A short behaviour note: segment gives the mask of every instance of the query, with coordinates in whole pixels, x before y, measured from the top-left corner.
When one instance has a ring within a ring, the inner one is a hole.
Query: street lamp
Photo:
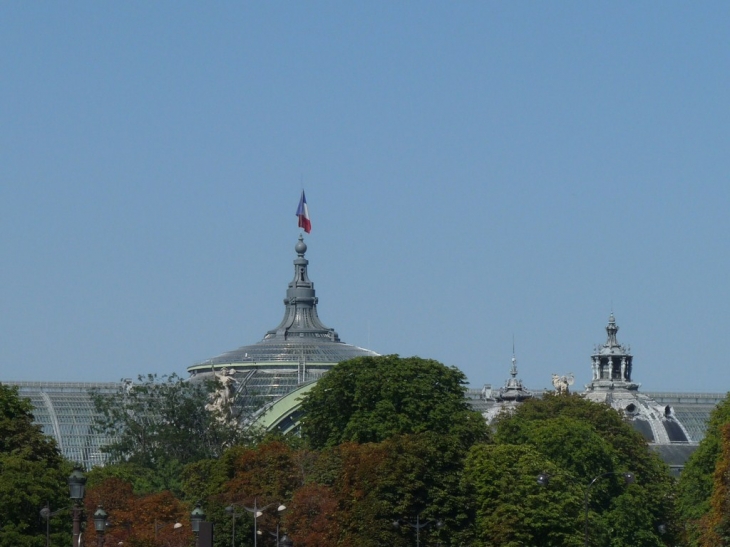
[[[66,510],[66,507],[55,511],[51,511],[48,502],[46,504],[40,511],[40,516],[46,520],[46,547],[50,547],[50,518],[57,515],[62,512]]]
[[[191,513],[190,517],[191,523],[191,527],[196,537],[196,545],[198,545],[199,541],[200,523],[204,521],[206,516],[199,501]]]
[[[263,515],[263,511],[275,504],[269,504],[263,507],[258,507],[257,502],[257,497],[254,500],[254,506],[250,508],[251,507],[242,506],[245,510],[253,515],[254,519],[254,547],[257,547],[257,541],[258,537],[257,528],[257,518]],[[276,511],[282,511],[287,508],[283,505],[279,505]]]
[[[276,524],[276,531],[274,532],[268,532],[271,536],[276,538],[276,544],[275,542],[276,547],[280,547],[280,540],[279,536],[280,530],[280,524],[278,516],[277,515]],[[286,510],[286,506],[282,504],[277,508],[277,512],[281,512],[285,510]]]
[[[584,547],[588,547],[589,543],[589,522],[588,518],[589,514],[589,495],[592,487],[601,478],[611,475],[621,475],[624,480],[625,484],[632,484],[635,480],[635,475],[630,472],[607,472],[593,478],[586,488],[584,486]],[[537,478],[537,482],[540,486],[547,487],[550,480],[550,475],[546,473],[540,473]],[[572,476],[566,474],[564,475],[580,485]]]
[[[73,528],[72,547],[79,547],[80,541],[80,522],[83,509],[81,504],[85,494],[85,485],[87,480],[80,468],[76,467],[68,478],[68,482],[70,493],[70,497],[73,503],[72,513],[73,523]]]
[[[95,529],[97,536],[97,547],[103,547],[105,539],[104,535],[106,530],[107,524],[107,518],[108,514],[100,504],[94,514],[94,523]]]
[[[417,514],[415,523],[408,520],[402,519],[398,519],[393,522],[393,526],[397,528],[405,525],[410,527],[416,530],[416,546],[420,547],[420,530],[426,528],[434,522],[430,521],[420,522],[420,514]],[[439,520],[436,523],[437,528],[441,528],[443,526],[443,522]]]
[[[232,530],[231,547],[235,547],[235,530],[236,518],[241,515],[236,513],[236,505],[230,505],[225,508],[225,511],[230,514],[231,514],[232,518]]]

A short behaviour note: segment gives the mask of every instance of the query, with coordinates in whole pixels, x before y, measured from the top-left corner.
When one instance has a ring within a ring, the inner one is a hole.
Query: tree
[[[464,488],[473,504],[474,517],[473,534],[475,546],[515,547],[523,545],[538,545],[542,547],[569,547],[582,545],[581,522],[582,497],[579,487],[560,473],[560,469],[547,458],[529,445],[477,445],[471,450],[467,459],[464,474]],[[539,473],[550,473],[553,477],[553,484],[548,488],[541,487],[536,480]]]
[[[258,545],[262,546],[271,544],[268,532],[274,532],[282,516],[276,509],[281,504],[287,506],[295,491],[304,484],[304,476],[310,455],[309,451],[297,451],[277,437],[270,437],[254,447],[234,446],[226,450],[220,459],[201,460],[185,466],[182,477],[183,490],[188,501],[202,501],[208,519],[216,523],[215,546],[225,547],[230,546],[234,519],[237,544],[247,545],[246,539],[252,536],[253,520],[243,507],[268,507],[258,519],[259,530],[263,533]],[[226,510],[230,505],[233,509],[233,514]]]
[[[730,422],[730,392],[724,400],[712,411],[705,435],[698,447],[687,462],[678,482],[678,508],[680,516],[685,523],[685,542],[692,547],[702,547],[700,536],[702,532],[701,521],[710,511],[713,492],[715,471],[722,454],[723,446],[722,430],[724,426]]]
[[[659,546],[672,541],[675,534],[672,525],[675,520],[672,480],[667,467],[649,448],[645,440],[616,411],[605,405],[594,403],[575,395],[570,396],[546,394],[543,398],[526,401],[512,413],[500,416],[496,423],[495,441],[499,444],[530,446],[560,470],[560,474],[571,477],[574,482],[584,488],[597,476],[608,474],[595,483],[589,499],[591,537],[596,545],[610,545],[617,547]],[[634,473],[637,482],[628,486],[622,482],[621,475],[626,472]],[[670,532],[661,535],[660,529]]]
[[[350,441],[361,443],[382,441],[394,435],[431,431],[455,436],[463,446],[467,447],[487,437],[487,427],[481,415],[469,408],[464,396],[465,375],[455,367],[448,367],[436,361],[416,357],[402,358],[396,355],[375,357],[361,357],[342,362],[329,371],[306,396],[302,404],[302,430],[305,438],[313,448],[331,447]]]
[[[32,405],[29,400],[19,397],[17,387],[10,387],[0,384],[0,512],[2,519],[0,526],[0,547],[40,547],[45,545],[46,523],[39,516],[39,510],[47,504],[53,512],[69,506],[67,479],[73,466],[61,456],[53,439],[44,435],[40,427],[33,423]],[[50,527],[54,541],[69,543],[72,539],[59,523],[70,518],[67,512],[58,515],[51,520]]]
[[[724,547],[730,544],[730,424],[726,424],[721,427],[721,452],[714,471],[712,494],[710,501],[710,509],[699,521],[699,543],[704,547]]]
[[[435,545],[438,540],[444,545],[462,545],[465,539],[463,530],[469,524],[468,501],[460,491],[461,475],[466,452],[461,446],[458,438],[430,432],[408,435],[396,435],[379,443],[347,443],[321,451],[304,487],[297,489],[290,506],[293,511],[285,516],[286,525],[295,541],[306,541],[324,547],[373,547],[381,545],[404,547],[413,544],[414,531],[406,522],[414,523],[417,516],[421,523],[431,523],[430,527],[421,531],[423,545]],[[312,527],[297,521],[296,517],[303,514],[312,516]],[[313,491],[323,494],[319,502],[313,499]],[[401,521],[404,525],[396,529],[392,521]],[[441,520],[442,528],[434,525]]]
[[[339,501],[332,489],[327,486],[313,482],[307,484],[296,490],[284,517],[287,533],[296,545],[302,547],[326,547],[335,545],[340,534],[340,527],[337,518]]]
[[[135,495],[131,483],[116,477],[108,477],[89,487],[85,501],[87,521],[86,542],[88,546],[97,545],[97,539],[93,519],[96,508],[101,504],[108,515],[108,521],[110,525],[105,534],[108,546],[121,544],[131,547],[187,547],[191,542],[193,534],[189,522],[189,507],[177,500],[171,492],[165,491],[142,495]],[[177,522],[180,526],[174,527]]]
[[[228,418],[228,409],[205,409],[216,383],[197,383],[184,380],[173,374],[159,378],[155,375],[140,376],[138,384],[122,386],[114,395],[94,393],[94,403],[100,416],[97,421],[96,428],[114,440],[102,449],[111,455],[112,463],[127,463],[155,472],[142,475],[153,479],[153,483],[146,486],[152,491],[170,489],[180,493],[180,475],[184,465],[203,459],[219,457],[228,446],[250,441],[252,433],[241,428],[236,421]]]

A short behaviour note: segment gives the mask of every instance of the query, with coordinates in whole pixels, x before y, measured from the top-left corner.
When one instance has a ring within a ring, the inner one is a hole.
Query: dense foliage
[[[206,407],[210,402],[213,391],[219,387],[213,382],[206,383],[186,381],[174,374],[161,377],[155,375],[139,376],[139,383],[124,385],[114,395],[94,394],[94,403],[99,416],[96,427],[114,441],[103,449],[110,454],[112,462],[128,464],[113,471],[136,476],[139,481],[136,491],[149,491],[168,489],[179,492],[180,486],[179,477],[184,465],[208,458],[218,458],[227,447],[250,441],[252,434],[241,429],[236,421],[228,419],[226,408],[212,410]]]
[[[469,408],[464,397],[465,375],[458,369],[446,366],[436,361],[416,357],[401,358],[396,355],[373,357],[361,357],[340,363],[325,375],[309,393],[301,405],[304,415],[302,422],[303,435],[313,448],[332,447],[345,442],[379,442],[397,434],[430,432],[446,434],[456,438],[465,447],[487,438],[487,429],[483,417]]]
[[[169,491],[163,491],[142,495],[135,495],[131,482],[114,477],[108,477],[90,487],[85,499],[86,514],[88,518],[85,539],[87,546],[97,545],[97,536],[93,523],[93,513],[100,504],[109,515],[109,524],[105,533],[105,544],[114,546],[119,545],[130,547],[187,547],[191,544],[193,536],[189,518],[189,508]]]
[[[215,547],[252,547],[254,533],[252,507],[262,510],[257,520],[259,547],[272,547],[277,529],[300,547],[408,547],[415,544],[415,523],[424,524],[419,537],[422,546],[518,547],[522,546],[567,547],[583,545],[584,501],[588,499],[589,546],[654,547],[678,545],[672,483],[667,469],[642,438],[616,411],[573,395],[546,395],[543,399],[527,401],[498,417],[490,434],[481,415],[470,410],[463,396],[463,375],[457,370],[429,360],[388,356],[357,359],[339,364],[314,387],[304,402],[304,438],[272,435],[256,443],[234,444],[214,450],[180,446],[172,459],[162,452],[167,443],[183,442],[171,431],[150,439],[154,460],[134,452],[132,444],[116,446],[123,462],[89,473],[88,511],[97,502],[109,508],[113,539],[135,547],[174,547],[190,538],[188,514],[198,500],[215,527]],[[721,443],[724,465],[716,475],[711,519],[703,520],[717,537],[724,538],[730,443]],[[127,406],[123,419],[132,411],[132,426],[152,410],[143,396],[139,407]],[[158,477],[177,469],[171,492]],[[200,436],[202,444],[210,441],[203,432],[187,433],[186,440]],[[622,479],[625,472],[634,472],[637,481],[627,485]],[[178,518],[184,527],[161,529]],[[548,485],[537,484],[540,473],[549,475]],[[155,424],[151,432],[164,431],[163,425]],[[197,401],[204,408],[206,397]]]
[[[723,451],[727,449],[723,435],[723,427],[730,423],[730,393],[712,412],[704,438],[687,463],[678,483],[678,505],[681,519],[685,522],[685,542],[690,547],[702,547],[707,537],[709,524],[707,519],[717,521],[718,515],[710,517],[712,493],[723,489],[722,477],[716,477],[716,469],[722,467]],[[722,545],[728,545],[729,541]]]
[[[54,440],[44,435],[39,426],[33,424],[32,407],[29,401],[18,396],[17,389],[0,384],[0,516],[0,547],[40,547],[46,544],[46,522],[39,517],[39,512],[47,503],[53,511],[69,507],[67,480],[72,465],[60,455]],[[67,544],[71,542],[70,528],[62,526],[62,522],[69,520],[69,512],[62,512],[50,519],[49,528],[53,542]]]
[[[556,476],[547,489],[559,488],[564,504],[586,489],[594,478],[604,475],[591,488],[589,500],[589,524],[591,545],[610,545],[614,547],[630,547],[672,545],[674,534],[671,524],[674,520],[673,483],[667,467],[654,452],[650,451],[644,439],[615,411],[604,405],[593,403],[576,395],[560,395],[546,394],[543,398],[530,400],[522,404],[512,413],[501,415],[496,424],[495,442],[501,448],[520,451],[514,462],[504,457],[506,467],[497,470],[501,480],[521,484],[526,488],[524,499],[509,492],[490,500],[501,506],[518,504],[512,512],[525,512],[534,495],[534,484],[530,484],[524,474],[530,472],[533,483],[538,473],[535,467],[543,457],[543,465],[551,465],[554,470],[546,472],[566,479],[570,484],[556,484]],[[580,544],[577,536],[553,539],[543,537],[543,522],[555,516],[551,513],[539,519],[529,510],[530,519],[519,520],[524,536],[541,545]],[[561,516],[573,531],[581,531],[584,522],[583,505],[570,502]],[[510,545],[510,541],[500,542],[489,540],[495,533],[490,520],[478,530],[484,545]],[[622,479],[626,472],[635,474],[636,482],[627,486]],[[505,525],[505,520],[499,519],[493,523],[498,528]],[[491,512],[488,519],[496,519]]]
[[[466,463],[462,486],[473,504],[474,517],[471,528],[475,546],[500,546],[539,545],[543,547],[565,547],[583,545],[582,528],[577,517],[582,509],[582,495],[579,487],[561,475],[560,469],[547,458],[532,447],[525,445],[498,445],[477,445],[470,453]],[[535,481],[539,473],[549,473],[553,478],[548,489],[541,486]]]

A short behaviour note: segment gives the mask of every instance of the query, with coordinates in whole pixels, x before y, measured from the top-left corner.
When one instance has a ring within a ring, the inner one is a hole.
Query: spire
[[[512,364],[510,372],[512,379],[515,379],[517,375],[517,368],[516,363],[517,361],[515,355],[515,348],[514,335],[513,338],[513,353],[512,358],[511,360]]]
[[[340,341],[336,332],[322,323],[317,314],[317,307],[318,300],[316,296],[313,282],[308,278],[308,261],[305,257],[307,247],[301,234],[294,250],[298,257],[293,261],[294,267],[294,278],[288,285],[286,296],[284,303],[286,307],[284,317],[279,326],[275,329],[268,331],[264,339],[278,338],[287,339],[293,336],[306,337],[328,338],[336,343]]]
[[[521,401],[532,397],[532,393],[526,389],[525,389],[521,380],[517,379],[517,363],[514,346],[514,338],[513,340],[513,355],[511,361],[511,365],[510,374],[511,378],[507,380],[505,387],[499,389],[497,396],[495,398],[499,401]]]

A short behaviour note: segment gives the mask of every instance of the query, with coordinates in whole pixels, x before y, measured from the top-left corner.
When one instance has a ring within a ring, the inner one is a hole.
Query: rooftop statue
[[[552,374],[552,383],[556,390],[557,394],[569,394],[569,386],[572,386],[574,383],[574,377],[573,373],[568,373],[570,374],[561,376],[557,374]]]
[[[235,370],[230,368],[225,368],[215,373],[215,378],[217,389],[211,393],[211,402],[205,406],[206,410],[219,413],[219,421],[225,422],[230,419],[230,414],[231,404],[234,398],[238,381],[234,378]]]

